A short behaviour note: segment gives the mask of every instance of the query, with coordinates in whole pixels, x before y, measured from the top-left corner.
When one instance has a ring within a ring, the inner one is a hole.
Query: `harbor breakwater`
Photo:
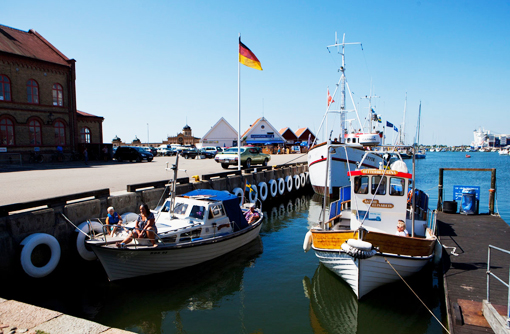
[[[33,277],[43,277],[50,273],[58,266],[62,266],[71,261],[81,260],[78,249],[85,238],[78,238],[79,233],[73,224],[77,226],[90,220],[105,217],[107,208],[112,205],[119,214],[137,212],[141,203],[145,203],[154,208],[169,195],[170,182],[165,180],[127,185],[127,193],[112,196],[109,189],[104,189],[22,203],[0,206],[0,273],[25,273]],[[254,168],[197,176],[190,178],[177,178],[175,189],[177,196],[195,189],[206,189],[225,190],[240,196],[244,194],[249,201],[259,200],[265,201],[304,189],[309,186],[308,169],[307,163],[296,163],[268,167]],[[245,191],[246,185],[250,185],[251,190]],[[26,268],[27,263],[33,270]]]

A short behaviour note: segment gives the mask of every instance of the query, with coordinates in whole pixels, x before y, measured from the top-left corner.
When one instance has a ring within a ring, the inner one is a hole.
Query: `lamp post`
[[[149,138],[149,123],[147,123],[147,146],[149,146],[149,141],[150,143]]]

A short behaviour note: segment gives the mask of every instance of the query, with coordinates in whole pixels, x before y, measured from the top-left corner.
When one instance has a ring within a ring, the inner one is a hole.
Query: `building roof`
[[[263,117],[260,117],[241,135],[241,138],[245,136],[262,118],[263,120]]]
[[[296,135],[290,128],[287,127],[282,129],[279,132],[282,136],[283,137],[287,140],[295,140],[299,138]]]
[[[91,117],[95,118],[104,119],[103,117],[99,116],[98,116],[91,114],[81,111],[77,110],[77,112],[78,116],[87,117]]]
[[[3,52],[48,62],[66,66],[70,66],[70,60],[38,33],[32,29],[27,32],[2,25],[0,25],[0,52]]]

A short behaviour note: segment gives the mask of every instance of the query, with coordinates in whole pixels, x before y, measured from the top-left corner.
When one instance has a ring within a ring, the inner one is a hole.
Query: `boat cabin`
[[[398,220],[402,220],[406,222],[406,229],[411,236],[411,229],[412,219],[407,219],[408,201],[408,195],[411,188],[412,175],[406,172],[393,170],[375,169],[363,169],[350,172],[348,174],[351,178],[351,196],[350,229],[355,230],[362,226],[369,231],[373,231],[394,234],[396,230]],[[425,225],[423,221],[415,220],[415,236],[425,236]]]
[[[237,196],[225,192],[210,190],[196,190],[180,196],[176,196],[173,210],[170,210],[171,204],[171,198],[167,199],[157,214],[156,219],[156,225],[158,229],[158,235],[163,239],[165,243],[175,243],[199,240],[207,238],[223,236],[240,230],[248,226],[246,220],[240,207]]]
[[[378,146],[382,144],[382,132],[378,132],[374,133],[346,133],[344,137],[344,143],[347,145],[363,147],[370,146]]]

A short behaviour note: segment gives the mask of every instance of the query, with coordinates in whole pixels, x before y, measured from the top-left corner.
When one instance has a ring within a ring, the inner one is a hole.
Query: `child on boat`
[[[396,234],[397,236],[401,236],[408,237],[409,235],[406,229],[406,223],[402,220],[398,220],[397,226],[397,230]]]
[[[116,231],[117,231],[118,226],[122,226],[122,219],[119,214],[116,212],[112,206],[107,209],[108,214],[106,219],[106,223],[107,225],[111,225],[115,226],[111,228],[111,236],[114,236]]]

